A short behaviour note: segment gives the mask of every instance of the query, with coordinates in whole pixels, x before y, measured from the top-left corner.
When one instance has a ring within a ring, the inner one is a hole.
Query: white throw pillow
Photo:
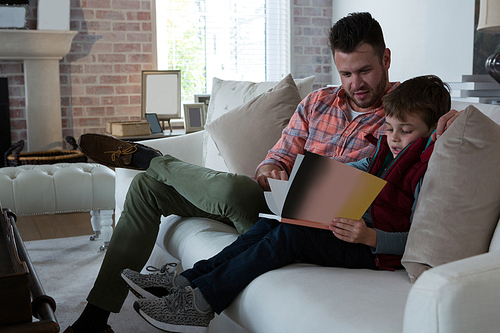
[[[260,95],[243,105],[217,118],[205,127],[218,148],[230,172],[254,176],[255,170],[259,163],[264,160],[268,152],[280,138],[282,130],[286,126],[301,100],[299,92],[291,75],[288,75],[271,90]]]
[[[207,111],[207,115],[206,124],[208,124],[222,115],[246,103],[265,92],[273,88],[279,82],[270,81],[260,82],[240,81],[222,80],[214,77],[210,101]],[[205,131],[203,143],[203,165],[214,170],[228,171],[224,161],[214,142],[208,133]],[[305,98],[312,91],[312,87],[315,77],[310,75],[310,77],[295,80],[301,99]]]

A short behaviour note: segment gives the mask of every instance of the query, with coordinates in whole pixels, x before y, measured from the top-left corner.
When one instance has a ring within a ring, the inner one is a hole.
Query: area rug
[[[46,294],[55,299],[57,305],[56,316],[62,332],[78,318],[86,304],[86,298],[95,280],[104,256],[104,252],[98,250],[103,244],[102,240],[90,241],[88,235],[76,237],[33,241],[25,242],[26,247]],[[143,320],[133,309],[133,303],[136,299],[130,292],[121,311],[117,314],[111,314],[109,322],[115,333],[123,333],[132,332],[136,333],[149,332],[163,332],[156,329]]]

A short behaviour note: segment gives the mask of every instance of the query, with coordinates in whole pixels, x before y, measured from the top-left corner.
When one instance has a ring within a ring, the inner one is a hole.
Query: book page
[[[279,213],[274,214],[281,215],[282,210],[289,187],[289,181],[273,179],[269,178],[268,181],[274,201],[275,204]],[[269,208],[274,212],[271,208],[270,206]]]
[[[281,214],[286,197],[291,184],[292,183],[296,173],[298,170],[301,163],[304,158],[304,155],[298,154],[291,172],[289,179],[287,181],[270,178],[268,180],[270,191],[265,191],[264,194],[268,207],[275,215],[281,216]]]
[[[262,218],[273,219],[281,222],[281,217],[278,215],[269,214],[263,213],[259,213],[259,217]]]
[[[264,194],[267,205],[269,209],[272,213],[280,216],[281,214],[282,206],[278,207],[275,202],[274,196],[273,196],[272,192],[268,191],[265,191]],[[265,217],[266,216],[261,216],[262,214],[258,215],[261,217]]]
[[[289,184],[291,184],[293,182],[296,175],[299,169],[301,164],[305,157],[306,156],[302,154],[298,154],[296,157],[296,159],[292,168],[289,178]]]

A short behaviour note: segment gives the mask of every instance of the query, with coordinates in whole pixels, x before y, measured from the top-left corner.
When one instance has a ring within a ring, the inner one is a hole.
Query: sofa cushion
[[[208,124],[222,115],[248,102],[263,93],[273,88],[278,82],[269,81],[261,82],[238,81],[222,80],[214,77],[210,101],[207,112],[206,124]],[[205,132],[203,143],[203,166],[222,171],[228,171],[223,159],[215,144],[209,134]],[[302,100],[312,91],[312,87],[315,77],[311,76],[303,79],[296,79],[295,81]]]
[[[405,305],[408,293],[413,285],[408,280],[403,269],[393,272],[362,269],[350,269],[330,267],[323,267],[307,264],[292,264],[266,273],[253,280],[224,312],[227,316],[251,332],[278,332],[282,333],[303,332],[402,332]]]
[[[460,259],[487,252],[500,215],[500,178],[496,167],[500,164],[500,151],[497,146],[500,141],[500,126],[474,107],[469,105],[450,127],[437,141],[429,163],[417,204],[405,251],[402,261],[412,283],[425,271],[433,267]]]
[[[259,163],[264,160],[269,149],[273,147],[280,137],[283,129],[288,123],[301,99],[297,88],[291,75],[288,75],[271,90],[260,95],[243,105],[217,118],[205,127],[213,140],[222,156],[229,171],[254,177],[255,170]]]
[[[395,272],[363,269],[350,269],[318,266],[309,264],[292,264],[266,273],[253,280],[224,312],[227,316],[251,332],[330,332],[333,326],[339,332],[372,332],[374,327],[380,327],[385,332],[402,332],[404,310],[407,296],[412,286],[404,270],[399,270]],[[182,269],[190,269],[197,261],[212,257],[234,241],[238,235],[234,229],[220,222],[203,218],[182,218],[170,216],[161,226],[159,235],[160,247],[168,250],[170,254],[181,260]],[[308,320],[296,320],[296,318],[308,318]]]

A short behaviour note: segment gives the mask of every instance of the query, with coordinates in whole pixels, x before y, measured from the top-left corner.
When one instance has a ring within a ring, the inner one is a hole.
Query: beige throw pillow
[[[213,81],[209,106],[208,105],[206,124],[208,124],[222,115],[248,102],[258,96],[270,90],[279,82],[273,81],[254,82],[248,81],[244,81],[222,80],[214,77]],[[224,171],[229,171],[219,151],[210,135],[205,130],[203,140],[202,165],[215,170]],[[302,100],[311,92],[315,78],[313,75],[302,79],[295,79],[294,81],[299,91]]]
[[[413,283],[424,271],[439,265],[487,252],[500,215],[500,180],[498,169],[500,162],[500,126],[474,107],[469,105],[442,136],[437,141],[426,172],[414,216],[402,262]]]
[[[245,104],[222,115],[205,126],[206,131],[210,134],[222,156],[230,172],[254,176],[255,170],[259,163],[266,157],[267,153],[279,139],[282,131],[289,121],[301,99],[299,92],[291,75],[288,75],[271,90],[256,97]]]

